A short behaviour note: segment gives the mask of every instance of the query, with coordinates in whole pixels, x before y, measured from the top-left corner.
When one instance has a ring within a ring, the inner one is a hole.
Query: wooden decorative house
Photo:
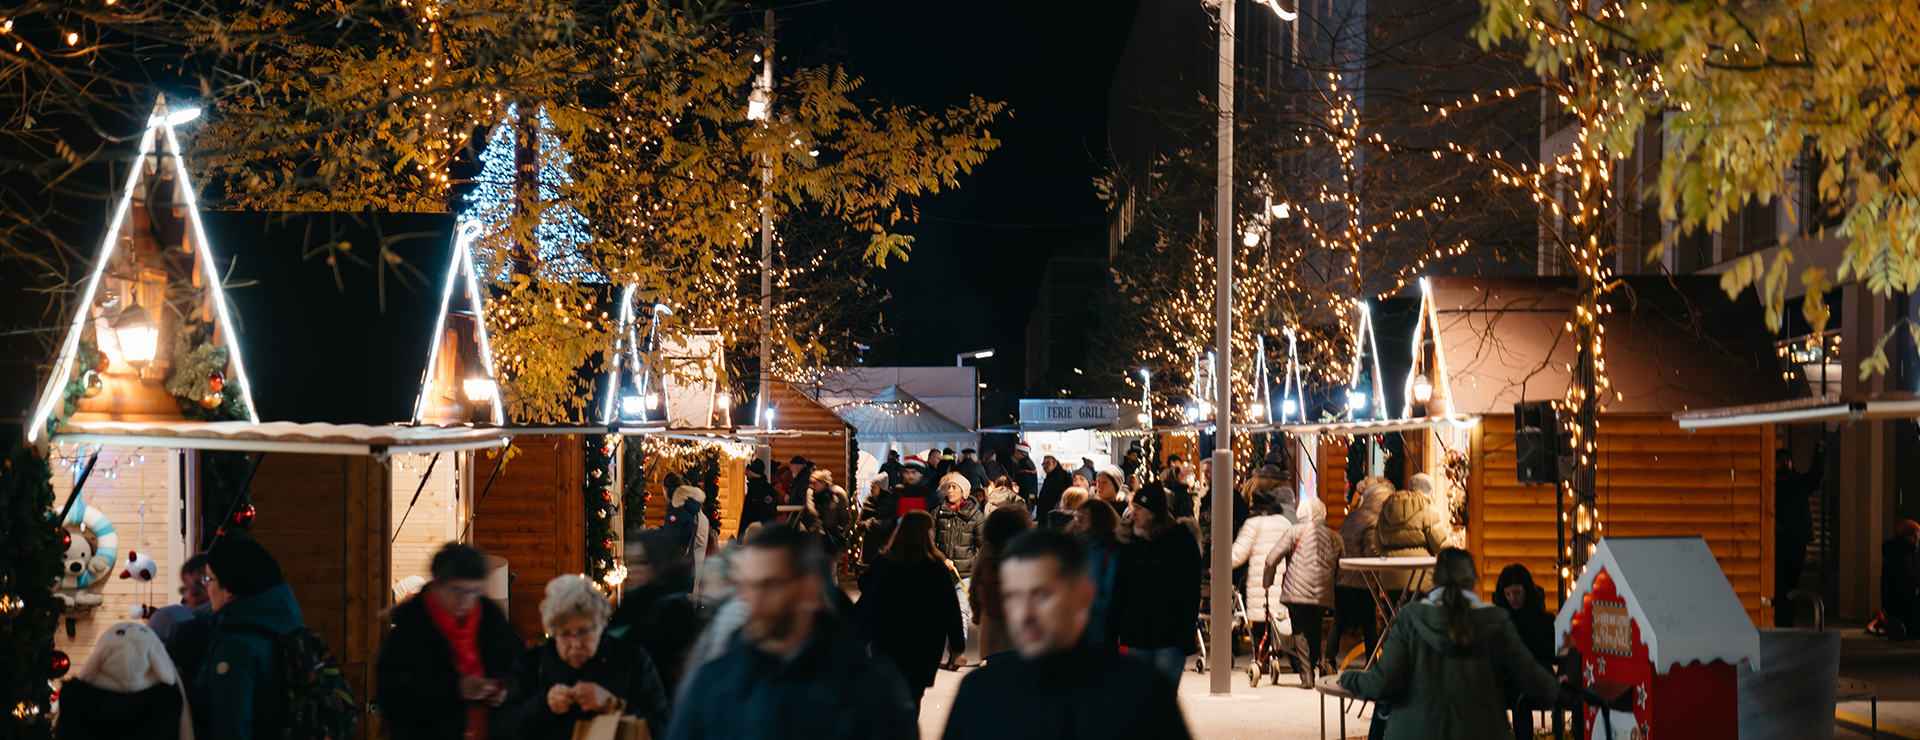
[[[1614,737],[1650,740],[1672,738],[1733,740],[1739,736],[1738,665],[1759,669],[1761,639],[1705,539],[1696,537],[1602,538],[1556,619],[1556,647],[1570,647],[1580,655],[1583,681],[1606,700]],[[1586,720],[1595,737],[1602,737],[1609,720],[1600,716],[1601,709],[1588,706]]]

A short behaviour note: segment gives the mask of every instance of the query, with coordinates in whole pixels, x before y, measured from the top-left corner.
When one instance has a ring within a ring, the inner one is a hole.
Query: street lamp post
[[[773,229],[769,202],[772,171],[770,157],[762,155],[761,196],[759,205],[761,260],[760,310],[759,377],[755,424],[765,430],[771,430],[772,415],[770,405],[772,366],[772,277]],[[769,120],[773,80],[772,57],[773,10],[765,11],[761,59],[764,68],[756,80],[749,101],[748,118],[763,123]],[[771,463],[771,447],[766,439],[761,439],[758,456]]]
[[[1218,697],[1231,694],[1232,663],[1231,636],[1232,613],[1231,552],[1234,478],[1231,411],[1233,407],[1232,387],[1231,316],[1234,219],[1233,214],[1233,158],[1235,71],[1235,0],[1206,0],[1219,13],[1217,52],[1216,252],[1216,338],[1218,362],[1215,373],[1216,445],[1213,460],[1212,532],[1209,653],[1214,663],[1209,666],[1210,692]],[[1292,0],[1258,0],[1286,21],[1295,21],[1296,13]]]
[[[966,352],[956,354],[956,367],[962,367],[965,359],[985,359],[993,357],[995,353],[995,349],[985,349],[976,351]]]

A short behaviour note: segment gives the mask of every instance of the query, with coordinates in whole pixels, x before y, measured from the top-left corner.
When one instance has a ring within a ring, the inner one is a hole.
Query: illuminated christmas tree
[[[556,204],[562,189],[574,183],[567,169],[573,160],[562,144],[544,108],[536,113],[539,164],[537,179],[540,221],[534,229],[533,274],[534,279],[573,283],[607,281],[586,257],[593,241],[586,218],[570,205]],[[505,119],[492,130],[481,156],[482,170],[475,178],[476,186],[465,198],[467,206],[460,216],[460,220],[477,220],[486,226],[476,246],[493,245],[494,258],[479,260],[496,266],[495,279],[511,282],[511,263],[505,256],[508,240],[497,237],[507,231],[517,205],[516,150],[517,110],[509,105]]]

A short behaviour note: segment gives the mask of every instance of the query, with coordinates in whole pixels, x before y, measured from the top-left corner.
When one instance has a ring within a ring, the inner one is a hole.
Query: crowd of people
[[[545,584],[539,639],[530,643],[484,592],[485,555],[473,546],[449,543],[432,558],[430,583],[392,609],[375,669],[378,715],[388,735],[409,740],[570,740],[589,719],[621,714],[654,736],[678,739],[784,737],[886,738],[917,737],[921,700],[943,670],[958,670],[974,633],[983,664],[965,674],[943,732],[949,738],[1186,738],[1176,689],[1200,644],[1213,492],[1205,464],[1192,471],[1177,457],[1150,475],[1136,450],[1123,465],[1068,464],[1020,445],[1007,462],[966,449],[890,458],[859,498],[834,485],[832,473],[798,457],[769,474],[757,461],[750,466],[739,528],[721,545],[701,490],[669,474],[663,526],[627,537],[625,591],[615,600],[582,576],[562,575]],[[1483,737],[1515,707],[1545,706],[1556,698],[1551,618],[1529,572],[1517,565],[1502,571],[1491,606],[1474,595],[1478,570],[1430,504],[1432,481],[1414,474],[1403,490],[1378,477],[1356,483],[1337,532],[1319,496],[1297,496],[1285,459],[1275,455],[1232,492],[1232,580],[1244,593],[1251,643],[1290,665],[1303,687],[1351,665],[1340,649],[1349,632],[1375,657],[1368,669],[1339,674],[1343,688],[1377,702],[1387,737]],[[114,682],[88,666],[100,686],[162,687],[147,712],[178,718],[174,731],[134,733],[157,740],[279,740],[335,707],[312,706],[289,647],[307,628],[273,554],[255,540],[229,538],[183,567],[182,601],[120,636],[150,642],[145,679]],[[1418,554],[1438,556],[1430,592],[1401,593],[1410,584],[1386,578],[1387,595],[1408,604],[1383,645],[1373,597],[1339,562],[1344,557]],[[119,736],[69,705],[57,730],[63,739]],[[1531,737],[1526,711],[1515,711],[1514,737]],[[97,701],[90,684],[69,700]]]

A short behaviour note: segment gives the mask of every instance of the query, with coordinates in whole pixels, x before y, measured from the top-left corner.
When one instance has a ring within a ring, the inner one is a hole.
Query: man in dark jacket
[[[961,450],[961,459],[956,470],[968,479],[973,491],[985,491],[992,480],[986,474],[984,466],[977,459],[975,450],[971,448]]]
[[[1015,447],[1012,459],[1009,466],[1011,475],[1021,497],[1029,501],[1034,501],[1040,490],[1040,483],[1035,464],[1030,456],[1031,448],[1027,442],[1020,442]]]
[[[1043,457],[1042,467],[1045,471],[1045,478],[1040,487],[1039,497],[1035,502],[1039,512],[1053,511],[1058,505],[1061,495],[1073,485],[1072,474],[1051,455]]]
[[[697,637],[698,616],[690,595],[694,585],[691,559],[678,551],[670,535],[658,529],[644,531],[629,539],[626,548],[627,579],[624,585],[629,587],[609,621],[607,633],[645,650],[654,664],[668,697],[675,695],[687,651]]]
[[[754,523],[763,523],[776,519],[778,514],[779,495],[772,483],[767,480],[765,473],[765,461],[757,458],[748,463],[747,470],[746,496],[743,502],[737,536],[744,537],[747,527]]]
[[[196,678],[214,633],[212,625],[213,610],[206,589],[207,555],[199,554],[191,557],[182,566],[181,604],[161,608],[148,623],[164,641],[169,656],[179,673],[182,686],[191,686]]]
[[[1805,474],[1795,472],[1791,451],[1783,448],[1776,451],[1776,591],[1774,598],[1776,625],[1780,627],[1794,627],[1795,605],[1787,594],[1799,588],[1808,547],[1814,537],[1809,495],[1820,488],[1824,475],[1825,444],[1823,440],[1815,443],[1812,465]]]
[[[726,653],[700,666],[687,682],[666,736],[670,740],[773,738],[836,738],[850,740],[888,740],[917,737],[917,718],[907,688],[888,659],[869,656],[864,641],[826,605],[821,547],[804,533],[780,524],[759,530],[735,558],[734,581],[749,617]]]
[[[898,450],[887,450],[887,460],[880,466],[880,471],[889,477],[889,487],[901,485],[905,467],[901,461]]]
[[[525,645],[500,608],[483,596],[486,565],[482,551],[466,545],[448,544],[435,555],[431,567],[433,579],[420,594],[396,606],[391,612],[392,628],[384,637],[378,667],[378,699],[392,740],[478,740],[486,737],[491,712],[505,698],[507,677]]]
[[[208,553],[207,591],[213,608],[213,635],[206,660],[189,693],[194,715],[195,737],[201,740],[273,740],[281,737],[289,722],[288,691],[277,638],[291,633],[303,626],[303,615],[272,554],[252,539],[222,539]]]
[[[1011,640],[1018,651],[995,658],[963,679],[942,736],[948,740],[1179,740],[1189,737],[1174,690],[1165,676],[1143,663],[1127,659],[1088,639],[1088,625],[1097,587],[1088,576],[1085,548],[1066,534],[1041,529],[1022,534],[1009,544],[1000,567],[1002,593]]]
[[[991,449],[983,450],[981,464],[984,476],[990,483],[1008,473],[998,460],[997,452]]]

